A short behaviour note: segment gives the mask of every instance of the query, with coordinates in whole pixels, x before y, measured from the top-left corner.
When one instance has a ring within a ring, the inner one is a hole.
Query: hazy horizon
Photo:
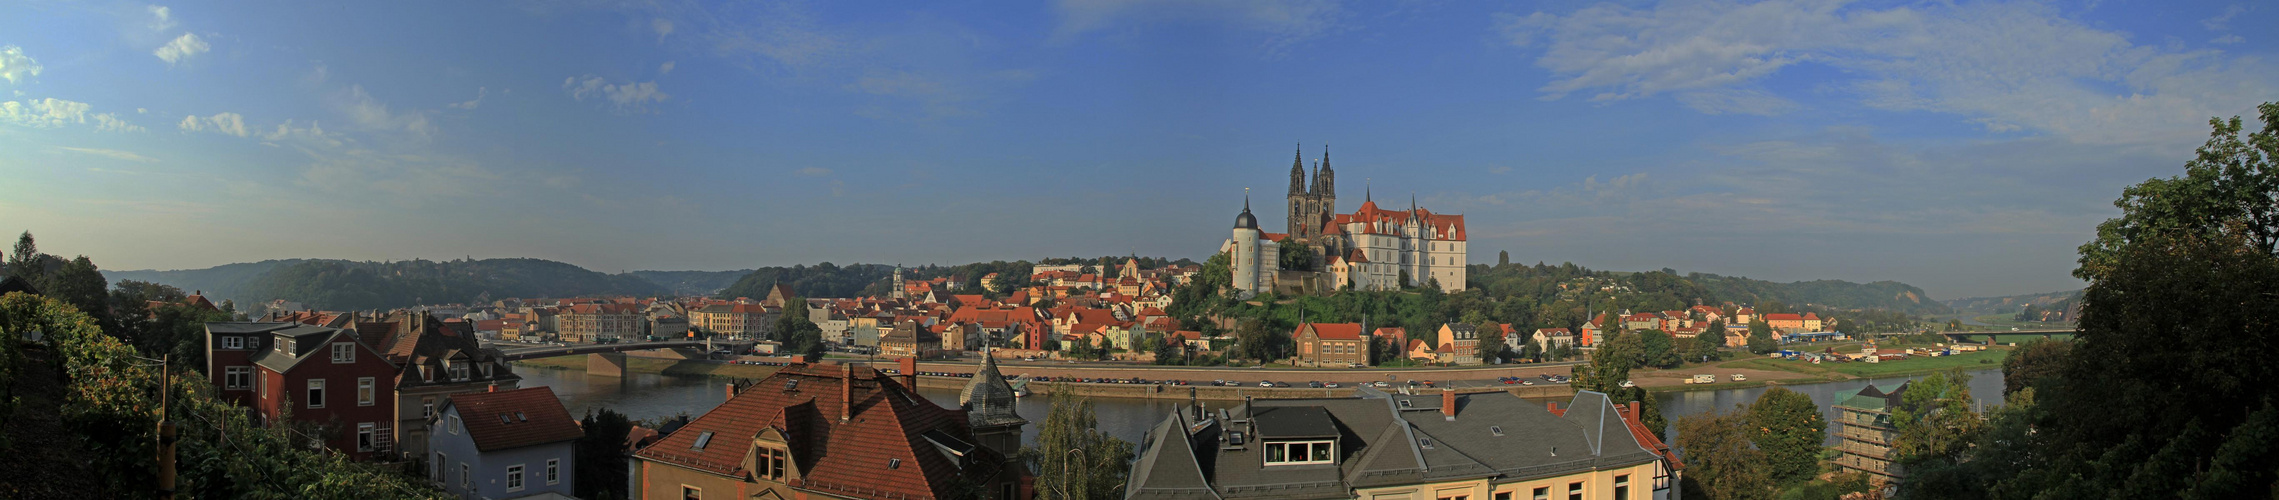
[[[381,260],[533,257],[599,270],[735,270],[828,261],[918,265],[1125,254],[1204,260],[1226,236],[1248,193],[1265,231],[1278,231],[1294,146],[1309,165],[1327,153],[1338,175],[1338,211],[1351,213],[1364,199],[1467,216],[1472,263],[1570,262],[1598,270],[1699,272],[1780,281],[1905,281],[1942,300],[2072,290],[2076,253],[2128,184],[2179,174],[2213,118],[2251,114],[2256,103],[2279,100],[2279,9],[2244,2],[2018,1],[1939,3],[1808,0],[1488,4],[1064,0],[1023,6],[777,2],[238,4],[34,1],[0,20],[0,232],[32,231],[46,253],[89,256],[106,270],[173,270],[294,257]]]

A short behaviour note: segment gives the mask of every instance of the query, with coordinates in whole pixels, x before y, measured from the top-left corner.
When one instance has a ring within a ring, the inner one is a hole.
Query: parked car
[[[1275,386],[1274,382],[1268,381],[1261,381],[1259,384],[1260,387],[1270,388]]]
[[[1736,373],[1731,375],[1731,380],[1735,382],[1748,380],[1745,375]]]
[[[1271,385],[1274,387],[1281,388],[1287,388],[1292,386],[1286,382],[1275,382]]]
[[[1370,385],[1377,388],[1388,388],[1391,384],[1384,381],[1378,381],[1370,383]]]
[[[1338,383],[1330,382],[1323,384],[1328,388],[1338,388],[1342,386]]]
[[[1316,381],[1308,381],[1308,388],[1323,388],[1324,386],[1322,382]]]

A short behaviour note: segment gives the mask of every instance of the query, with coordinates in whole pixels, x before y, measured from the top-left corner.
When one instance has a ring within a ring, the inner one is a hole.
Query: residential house
[[[320,428],[316,434],[327,436],[326,445],[356,460],[394,457],[395,441],[394,400],[389,397],[395,390],[397,367],[386,360],[380,353],[361,341],[354,330],[299,324],[288,324],[283,328],[244,327],[236,330],[266,330],[265,348],[252,355],[253,409],[271,425],[282,424],[289,412],[292,422]],[[209,331],[233,331],[232,327],[209,325]]]
[[[1617,405],[1604,394],[1581,390],[1567,404],[1530,402],[1506,392],[1395,395],[1366,390],[1360,398],[1258,399],[1211,411],[1198,404],[1176,410],[1141,439],[1129,475],[1125,499],[1317,499],[1488,500],[1530,499],[1617,500],[1676,498],[1681,465],[1665,444],[1643,425],[1636,403]]]
[[[1438,331],[1436,352],[1441,353],[1441,362],[1463,365],[1477,365],[1484,363],[1478,354],[1478,331],[1475,325],[1460,323],[1446,323]]]
[[[708,305],[690,311],[690,327],[715,334],[748,339],[765,339],[771,336],[777,319],[782,308],[747,302]]]
[[[539,497],[566,498],[574,495],[575,442],[585,435],[578,421],[574,420],[550,388],[540,387],[454,395],[448,398],[429,425],[438,430],[428,436],[427,464],[431,481],[446,492],[467,500],[501,498],[506,499]]]
[[[356,329],[398,370],[390,374],[394,390],[390,394],[396,442],[403,457],[425,457],[429,430],[426,424],[446,398],[454,395],[516,388],[521,381],[497,349],[484,347],[472,333],[457,326],[467,323],[447,323],[417,311],[396,311],[379,317],[361,318],[355,324]]]
[[[1022,469],[999,450],[982,443],[971,420],[978,411],[941,408],[913,390],[914,376],[888,377],[868,367],[790,365],[755,383],[730,386],[734,394],[717,407],[631,455],[631,482],[634,499],[700,500],[766,498],[782,499],[817,498],[932,500],[975,494],[983,498],[1008,499],[1026,498]]]
[[[1571,348],[1577,346],[1575,337],[1567,328],[1539,328],[1532,333],[1531,338],[1542,348],[1548,351],[1563,345]]]
[[[1341,367],[1356,364],[1369,364],[1369,349],[1360,323],[1302,323],[1292,334],[1297,350],[1293,365],[1314,367],[1327,366]]]
[[[920,357],[940,346],[940,340],[931,329],[914,321],[902,321],[895,324],[893,328],[878,341],[881,355],[893,357]]]

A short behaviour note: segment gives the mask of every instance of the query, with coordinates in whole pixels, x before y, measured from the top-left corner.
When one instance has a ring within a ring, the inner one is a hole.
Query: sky
[[[2279,5],[2249,1],[1659,1],[1422,2],[1069,0],[1041,2],[255,2],[167,3],[25,0],[0,14],[0,231],[31,230],[48,253],[89,256],[106,269],[183,269],[276,258],[384,260],[527,257],[561,260],[600,271],[734,269],[826,261],[916,264],[1131,254],[1202,259],[1218,249],[1248,193],[1268,231],[1283,231],[1281,202],[1294,154],[1332,157],[1344,213],[1373,197],[1467,217],[1472,263],[1559,261],[1610,270],[1676,269],[1777,280],[1904,280],[1942,299],[2076,288],[2075,255],[2126,185],[2179,173],[2215,117],[2246,116],[2279,96]]]

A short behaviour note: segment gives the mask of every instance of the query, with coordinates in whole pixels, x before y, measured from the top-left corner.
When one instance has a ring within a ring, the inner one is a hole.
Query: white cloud
[[[833,169],[818,167],[805,167],[794,172],[798,175],[809,177],[819,177],[828,176],[833,173]]]
[[[84,154],[106,157],[120,160],[142,162],[156,162],[156,159],[126,151],[92,148],[58,147],[62,150]]]
[[[668,61],[660,65],[658,76],[663,76],[668,74],[676,68],[676,63],[672,61]]]
[[[675,29],[674,23],[672,21],[659,17],[661,18],[653,18],[651,22],[651,28],[656,34],[660,43],[667,36],[672,34]]]
[[[193,33],[185,33],[166,44],[153,51],[153,55],[171,64],[176,64],[193,56],[210,51],[210,46]]]
[[[143,132],[148,130],[143,127],[126,121],[110,113],[101,113],[91,116],[97,121],[97,130],[107,132]]]
[[[2221,32],[2229,29],[2229,22],[2249,9],[2243,4],[2233,4],[2226,7],[2223,12],[2215,16],[2199,21],[2207,30]]]
[[[14,101],[0,102],[0,121],[35,128],[58,128],[66,125],[85,123],[85,114],[92,107],[87,103],[49,98],[28,100],[20,102]]]
[[[249,135],[242,116],[236,113],[224,112],[207,117],[187,116],[178,124],[178,128],[185,132],[200,132],[209,131],[226,135],[245,137]]]
[[[0,48],[0,79],[4,79],[13,84],[19,83],[26,78],[39,75],[43,68],[37,61],[25,55],[19,46],[9,45]]]
[[[448,104],[448,108],[472,110],[480,106],[481,102],[487,95],[487,87],[479,87],[477,98],[469,101]]]
[[[149,25],[152,31],[159,31],[163,32],[172,28],[177,24],[171,17],[170,7],[155,5],[149,5],[147,10],[153,18]]]
[[[313,121],[304,127],[296,126],[294,120],[289,120],[278,125],[274,131],[261,134],[260,138],[268,145],[289,144],[310,147],[327,147],[336,148],[346,144],[346,139],[335,134],[328,134],[319,123]]]
[[[655,82],[629,82],[621,84],[612,84],[600,77],[588,74],[581,77],[567,77],[561,87],[575,99],[582,102],[590,97],[606,100],[612,104],[614,109],[620,112],[642,112],[647,110],[647,105],[663,102],[671,96],[659,90]]]
[[[2210,40],[2210,43],[2217,44],[2237,44],[2242,43],[2246,40],[2238,35],[2234,34],[2220,37]]]
[[[349,117],[356,125],[372,130],[393,131],[399,130],[410,133],[421,139],[430,139],[437,131],[424,111],[394,112],[386,105],[369,94],[359,85],[353,85],[344,92],[337,94],[331,104]]]
[[[1220,23],[1239,29],[1267,34],[1264,47],[1269,54],[1277,54],[1292,45],[1328,34],[1336,28],[1341,9],[1336,2],[1325,0],[1264,0],[1233,2],[1202,0],[1155,1],[1151,0],[1061,0],[1055,3],[1060,22],[1053,35],[1054,40],[1064,41],[1088,32],[1109,28],[1125,20],[1142,22],[1161,21],[1200,21]]]
[[[1676,94],[1676,99],[1691,108],[1706,114],[1750,114],[1768,116],[1781,115],[1795,110],[1801,107],[1796,103],[1762,90],[1728,89],[1707,89],[1681,92]]]
[[[1563,16],[1541,13],[1500,15],[1498,26],[1511,44],[1544,48],[1536,64],[1552,72],[1553,80],[1539,89],[1549,100],[1585,92],[1592,101],[1613,101],[1674,93],[1681,102],[1705,112],[1763,111],[1769,94],[1744,89],[1792,65],[1807,64],[1830,66],[1859,80],[1831,85],[1852,91],[1863,104],[1881,109],[1952,113],[1995,132],[2027,130],[2085,143],[2175,144],[2203,134],[2207,117],[2239,115],[2279,91],[2279,67],[2260,59],[2176,47],[2135,45],[2129,34],[2103,30],[2071,20],[2045,5],[2030,3],[1921,4],[1878,9],[1840,0],[1771,0],[1749,3],[1727,0],[1668,0],[1645,8],[1598,3]]]

